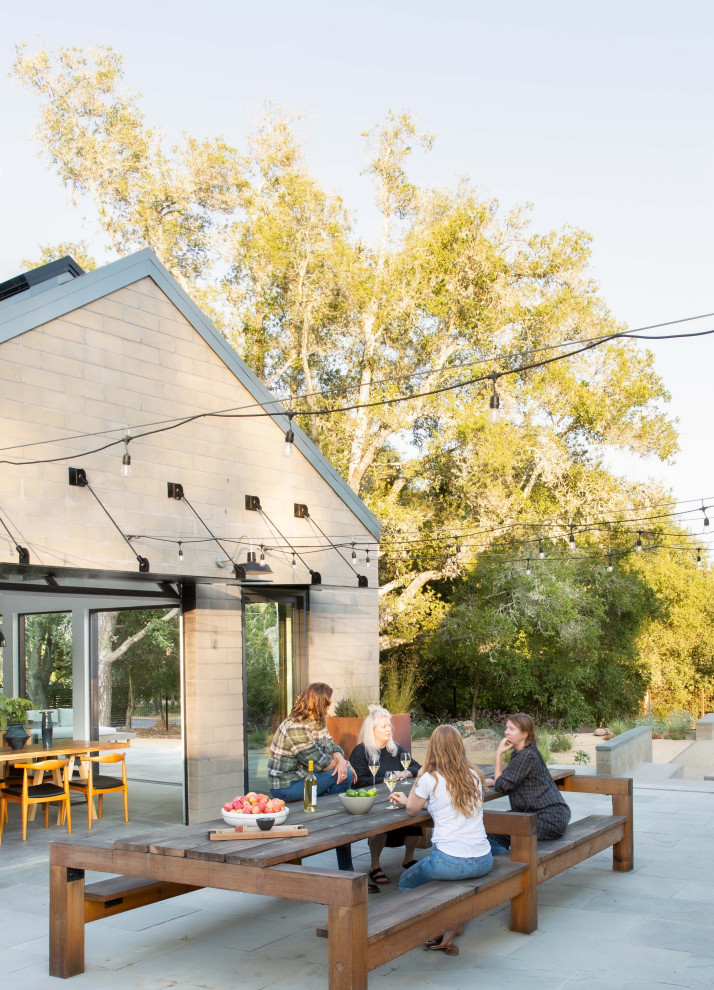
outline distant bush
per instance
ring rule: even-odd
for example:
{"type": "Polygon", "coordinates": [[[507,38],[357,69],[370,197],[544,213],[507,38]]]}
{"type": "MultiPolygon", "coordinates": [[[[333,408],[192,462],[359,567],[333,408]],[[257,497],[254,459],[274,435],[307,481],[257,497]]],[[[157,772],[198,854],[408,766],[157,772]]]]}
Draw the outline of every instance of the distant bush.
{"type": "Polygon", "coordinates": [[[635,721],[631,719],[619,718],[614,718],[608,722],[608,727],[612,733],[616,736],[628,731],[636,725],[635,721]]]}
{"type": "Polygon", "coordinates": [[[552,751],[557,753],[562,752],[567,752],[572,749],[574,741],[573,737],[568,733],[560,732],[550,737],[550,747],[552,751]]]}

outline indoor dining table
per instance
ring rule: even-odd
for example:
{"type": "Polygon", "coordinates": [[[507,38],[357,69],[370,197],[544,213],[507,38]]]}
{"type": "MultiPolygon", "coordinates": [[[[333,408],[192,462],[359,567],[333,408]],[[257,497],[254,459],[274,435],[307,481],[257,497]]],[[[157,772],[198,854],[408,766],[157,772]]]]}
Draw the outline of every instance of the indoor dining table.
{"type": "MultiPolygon", "coordinates": [[[[4,779],[7,774],[7,770],[12,764],[38,761],[63,757],[68,757],[73,761],[85,755],[109,751],[127,749],[129,745],[128,741],[118,742],[87,740],[62,739],[52,743],[49,747],[45,747],[43,743],[29,743],[19,750],[6,746],[0,747],[0,780],[4,779]]],[[[28,820],[34,820],[38,805],[33,805],[28,812],[28,820]]],[[[32,784],[38,784],[42,782],[42,771],[37,771],[32,784]]],[[[93,818],[96,818],[96,811],[92,809],[93,818]]],[[[80,766],[80,774],[85,772],[80,766]]]]}

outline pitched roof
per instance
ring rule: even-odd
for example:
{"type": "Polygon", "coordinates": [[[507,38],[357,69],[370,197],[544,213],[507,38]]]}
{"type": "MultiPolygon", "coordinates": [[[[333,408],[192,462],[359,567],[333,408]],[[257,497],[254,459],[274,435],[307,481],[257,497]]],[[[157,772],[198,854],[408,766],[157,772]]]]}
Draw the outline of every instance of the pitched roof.
{"type": "MultiPolygon", "coordinates": [[[[59,284],[53,284],[36,294],[21,292],[5,300],[0,307],[0,344],[29,330],[34,329],[147,277],[151,278],[256,401],[265,406],[272,419],[285,431],[287,424],[287,411],[239,356],[158,259],[151,249],[145,249],[117,261],[59,284]]],[[[372,535],[379,540],[380,522],[298,426],[294,423],[295,445],[372,535]]]]}

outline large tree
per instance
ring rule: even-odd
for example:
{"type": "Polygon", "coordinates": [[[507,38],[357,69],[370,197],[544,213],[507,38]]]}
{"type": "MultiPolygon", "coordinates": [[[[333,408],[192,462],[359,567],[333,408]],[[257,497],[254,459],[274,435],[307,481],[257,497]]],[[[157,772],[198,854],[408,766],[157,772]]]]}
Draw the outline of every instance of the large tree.
{"type": "Polygon", "coordinates": [[[168,150],[159,131],[146,125],[137,96],[123,87],[121,58],[110,49],[29,52],[19,47],[15,67],[16,78],[39,96],[42,116],[38,136],[43,153],[71,192],[89,197],[114,251],[150,246],[205,309],[256,373],[298,411],[301,425],[382,520],[387,551],[381,563],[385,644],[393,644],[438,621],[445,608],[437,596],[438,582],[461,575],[493,541],[490,529],[551,518],[540,535],[552,539],[565,536],[564,520],[579,524],[630,505],[646,507],[662,494],[620,482],[602,467],[603,452],[614,447],[668,459],[676,449],[676,432],[659,404],[668,398],[643,345],[619,340],[557,363],[519,372],[561,342],[576,342],[622,330],[600,298],[589,271],[590,241],[580,229],[535,233],[524,210],[504,214],[495,201],[481,197],[466,178],[452,188],[419,188],[409,177],[410,156],[432,144],[409,114],[392,112],[367,135],[367,174],[373,179],[380,224],[372,242],[357,236],[351,214],[338,196],[324,191],[310,174],[294,121],[270,105],[241,152],[221,138],[198,142],[188,136],[168,150]],[[494,429],[485,422],[491,383],[472,379],[497,374],[504,420],[494,429]]]}

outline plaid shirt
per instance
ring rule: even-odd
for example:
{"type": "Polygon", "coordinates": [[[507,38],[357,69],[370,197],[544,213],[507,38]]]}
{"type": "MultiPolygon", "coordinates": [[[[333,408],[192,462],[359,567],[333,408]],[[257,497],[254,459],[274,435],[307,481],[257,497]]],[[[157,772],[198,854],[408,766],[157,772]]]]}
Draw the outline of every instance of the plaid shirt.
{"type": "Polygon", "coordinates": [[[315,771],[324,770],[331,761],[334,752],[343,754],[343,750],[335,744],[326,728],[318,728],[314,722],[299,722],[288,718],[281,723],[276,732],[271,744],[268,762],[268,773],[271,789],[285,788],[295,781],[304,778],[308,772],[308,762],[312,759],[315,771]]]}
{"type": "Polygon", "coordinates": [[[538,812],[538,838],[553,838],[563,833],[570,817],[570,809],[554,781],[536,745],[532,743],[522,750],[513,752],[509,763],[503,770],[502,775],[495,780],[494,789],[508,795],[511,809],[516,812],[538,812]]]}

